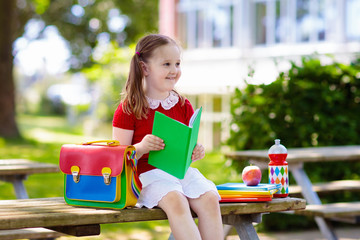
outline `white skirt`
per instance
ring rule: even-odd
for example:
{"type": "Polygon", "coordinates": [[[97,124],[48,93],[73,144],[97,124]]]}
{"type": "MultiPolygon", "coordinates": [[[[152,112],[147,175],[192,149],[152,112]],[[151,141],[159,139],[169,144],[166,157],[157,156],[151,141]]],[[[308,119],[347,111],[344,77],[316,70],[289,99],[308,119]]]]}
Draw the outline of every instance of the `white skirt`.
{"type": "Polygon", "coordinates": [[[139,177],[142,184],[142,188],[137,204],[138,207],[143,207],[152,208],[158,205],[158,202],[168,193],[172,191],[178,191],[184,195],[189,198],[198,198],[203,194],[209,191],[215,192],[218,196],[219,200],[221,199],[216,187],[214,183],[207,179],[195,168],[190,167],[185,175],[184,179],[179,179],[159,169],[154,169],[144,173],[142,173],[139,177]]]}

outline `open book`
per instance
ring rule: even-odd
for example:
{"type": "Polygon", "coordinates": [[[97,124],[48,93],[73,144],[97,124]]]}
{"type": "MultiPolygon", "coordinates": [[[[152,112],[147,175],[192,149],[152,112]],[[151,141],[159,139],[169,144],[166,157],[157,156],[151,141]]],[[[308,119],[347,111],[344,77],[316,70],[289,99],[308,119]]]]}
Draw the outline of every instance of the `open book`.
{"type": "Polygon", "coordinates": [[[194,113],[189,122],[188,126],[165,115],[159,112],[155,112],[152,134],[162,139],[165,144],[165,149],[158,151],[150,151],[148,163],[180,179],[183,179],[192,161],[191,158],[193,150],[197,143],[198,133],[199,131],[202,108],[198,108],[194,113]]]}

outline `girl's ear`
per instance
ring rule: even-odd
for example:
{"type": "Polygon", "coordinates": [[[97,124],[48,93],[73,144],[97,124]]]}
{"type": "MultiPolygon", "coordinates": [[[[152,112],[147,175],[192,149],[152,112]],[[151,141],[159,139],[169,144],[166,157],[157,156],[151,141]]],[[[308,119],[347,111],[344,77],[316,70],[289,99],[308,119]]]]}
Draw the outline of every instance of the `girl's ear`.
{"type": "Polygon", "coordinates": [[[140,61],[140,65],[142,69],[144,76],[148,76],[149,75],[149,71],[148,67],[146,63],[142,61],[140,61]]]}

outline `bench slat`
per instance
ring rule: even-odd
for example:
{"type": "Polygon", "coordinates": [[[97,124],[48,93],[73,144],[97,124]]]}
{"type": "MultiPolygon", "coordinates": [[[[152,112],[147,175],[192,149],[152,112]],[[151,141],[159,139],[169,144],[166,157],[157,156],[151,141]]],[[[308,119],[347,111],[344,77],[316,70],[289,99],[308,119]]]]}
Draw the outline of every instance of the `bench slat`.
{"type": "MultiPolygon", "coordinates": [[[[325,183],[321,183],[313,184],[313,191],[317,192],[318,194],[325,193],[341,191],[360,191],[360,180],[341,180],[337,181],[333,181],[325,183]]],[[[290,195],[297,195],[297,196],[301,194],[301,187],[297,185],[293,186],[289,185],[289,191],[290,195]]]]}
{"type": "Polygon", "coordinates": [[[64,236],[64,234],[47,229],[43,228],[29,228],[27,229],[6,230],[0,230],[0,239],[5,240],[22,239],[27,238],[32,239],[51,238],[55,238],[59,237],[64,236]]]}
{"type": "Polygon", "coordinates": [[[305,210],[296,210],[295,212],[296,214],[310,216],[314,217],[316,216],[326,218],[348,217],[355,217],[360,216],[360,202],[345,202],[341,203],[336,203],[317,205],[307,205],[305,210]]]}
{"type": "MultiPolygon", "coordinates": [[[[11,229],[33,227],[71,226],[95,224],[129,222],[159,220],[167,219],[166,214],[159,208],[150,209],[142,208],[135,208],[120,210],[110,210],[89,208],[73,207],[66,204],[63,198],[54,198],[50,199],[7,200],[0,201],[0,207],[1,211],[0,218],[0,229],[11,229]]],[[[304,209],[306,203],[304,199],[289,198],[283,199],[273,199],[272,201],[264,203],[220,203],[222,215],[253,214],[267,212],[274,212],[288,210],[304,209]]]]}
{"type": "Polygon", "coordinates": [[[15,175],[26,174],[24,175],[39,173],[50,173],[59,172],[59,166],[54,164],[38,162],[33,161],[25,159],[0,159],[0,175],[5,176],[10,175],[15,175]]]}

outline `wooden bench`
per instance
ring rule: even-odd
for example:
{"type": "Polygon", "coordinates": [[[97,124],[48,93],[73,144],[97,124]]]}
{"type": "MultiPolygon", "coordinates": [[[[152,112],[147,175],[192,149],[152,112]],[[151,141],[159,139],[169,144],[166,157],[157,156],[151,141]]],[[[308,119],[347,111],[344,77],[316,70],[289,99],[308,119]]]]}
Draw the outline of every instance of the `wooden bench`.
{"type": "MultiPolygon", "coordinates": [[[[299,211],[295,211],[295,214],[308,216],[315,217],[319,217],[334,221],[336,221],[354,224],[360,224],[360,206],[359,202],[343,202],[341,203],[334,203],[318,205],[319,204],[311,204],[307,205],[306,209],[299,211]]],[[[344,192],[348,191],[355,192],[360,191],[360,180],[340,180],[336,181],[332,181],[325,183],[320,183],[312,184],[312,190],[320,196],[322,196],[336,192],[344,192]]],[[[289,195],[293,197],[302,197],[301,188],[300,186],[295,185],[293,186],[289,186],[289,195]]]]}
{"type": "MultiPolygon", "coordinates": [[[[321,200],[319,196],[328,193],[344,191],[360,191],[360,180],[342,180],[325,183],[317,183],[313,184],[310,180],[304,169],[304,164],[309,163],[341,162],[345,163],[349,161],[360,161],[360,144],[353,146],[338,146],[322,147],[300,148],[292,148],[288,149],[287,161],[289,165],[289,169],[290,173],[294,178],[298,186],[289,186],[289,196],[300,196],[300,194],[305,198],[308,204],[306,209],[302,211],[294,211],[297,214],[313,216],[320,230],[325,238],[333,240],[338,239],[330,221],[328,220],[333,220],[351,223],[359,223],[360,207],[359,203],[338,203],[338,205],[328,204],[322,204],[321,200]]],[[[253,164],[258,166],[263,169],[267,168],[269,161],[268,150],[245,150],[224,154],[229,158],[242,161],[246,160],[253,164]]]]}
{"type": "MultiPolygon", "coordinates": [[[[100,224],[130,222],[144,221],[163,220],[167,219],[166,214],[159,208],[150,209],[142,208],[131,208],[120,210],[100,209],[76,207],[67,205],[62,198],[45,198],[41,199],[27,199],[5,200],[0,200],[0,230],[9,230],[40,227],[43,227],[70,235],[79,236],[100,235],[100,224]]],[[[222,217],[224,223],[235,227],[241,239],[259,239],[255,230],[252,224],[254,222],[261,222],[261,214],[265,213],[278,212],[290,210],[297,210],[304,209],[306,205],[306,200],[297,198],[281,198],[266,202],[242,203],[220,203],[222,217]]],[[[192,217],[197,217],[194,213],[192,217]]]]}
{"type": "MultiPolygon", "coordinates": [[[[28,194],[25,188],[24,183],[28,176],[32,174],[47,173],[55,173],[60,171],[58,165],[39,162],[37,162],[25,159],[0,159],[0,180],[11,183],[13,186],[15,191],[16,197],[20,199],[24,199],[28,198],[28,194]]],[[[26,238],[37,239],[48,238],[46,239],[55,238],[65,235],[60,233],[46,229],[42,228],[35,228],[33,229],[22,229],[3,231],[0,232],[0,239],[22,239],[26,238]]]]}
{"type": "MultiPolygon", "coordinates": [[[[337,221],[349,223],[354,224],[360,224],[360,206],[359,202],[344,202],[335,204],[335,203],[318,205],[314,204],[307,205],[306,209],[299,211],[295,211],[296,214],[314,217],[320,217],[328,219],[333,221],[337,221]]],[[[322,196],[336,192],[344,192],[348,191],[355,192],[360,191],[360,180],[340,180],[336,181],[331,181],[327,183],[317,183],[312,185],[312,189],[320,196],[322,196]]],[[[295,185],[293,186],[289,186],[289,195],[293,197],[302,197],[301,188],[300,186],[295,185]]]]}
{"type": "Polygon", "coordinates": [[[12,183],[16,193],[16,197],[22,199],[28,198],[28,195],[24,185],[23,181],[27,179],[28,176],[32,174],[45,173],[52,173],[59,172],[59,168],[58,165],[38,162],[33,161],[25,159],[0,159],[0,180],[12,183]]]}

